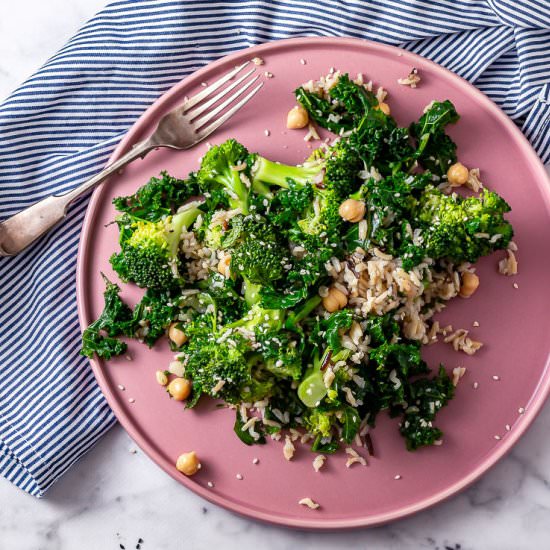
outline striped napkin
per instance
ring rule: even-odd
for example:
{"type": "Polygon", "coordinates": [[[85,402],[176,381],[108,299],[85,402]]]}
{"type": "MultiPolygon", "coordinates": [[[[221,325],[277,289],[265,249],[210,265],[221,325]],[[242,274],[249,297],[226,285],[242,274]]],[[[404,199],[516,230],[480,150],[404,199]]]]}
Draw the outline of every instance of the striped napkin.
{"type": "MultiPolygon", "coordinates": [[[[547,0],[262,0],[179,0],[121,0],[112,3],[84,26],[73,39],[0,106],[0,220],[49,194],[66,192],[100,170],[125,132],[157,97],[194,70],[224,55],[267,41],[300,36],[352,36],[398,45],[432,59],[474,83],[518,123],[545,163],[550,159],[550,11],[547,0]]],[[[75,298],[75,269],[78,240],[87,200],[72,206],[66,221],[19,257],[0,259],[0,473],[23,490],[39,497],[116,422],[96,383],[87,360],[79,355],[80,337],[75,298]]]]}

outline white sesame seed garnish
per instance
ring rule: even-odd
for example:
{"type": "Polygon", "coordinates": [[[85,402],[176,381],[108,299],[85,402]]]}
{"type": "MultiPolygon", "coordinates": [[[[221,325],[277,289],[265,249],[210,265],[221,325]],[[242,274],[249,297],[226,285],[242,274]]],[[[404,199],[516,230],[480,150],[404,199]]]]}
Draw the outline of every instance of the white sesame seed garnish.
{"type": "Polygon", "coordinates": [[[402,479],[402,476],[399,474],[395,475],[394,478],[395,480],[399,480],[402,479]]]}
{"type": "Polygon", "coordinates": [[[214,487],[214,483],[210,481],[207,484],[207,485],[209,488],[213,488],[214,487]]]}
{"type": "Polygon", "coordinates": [[[243,478],[242,474],[238,473],[237,475],[236,473],[236,478],[239,480],[243,480],[243,478]]]}
{"type": "Polygon", "coordinates": [[[124,391],[125,391],[125,386],[121,385],[123,384],[118,384],[118,386],[117,386],[119,390],[124,391]]]}
{"type": "Polygon", "coordinates": [[[300,58],[300,62],[302,65],[306,65],[306,60],[302,58],[301,60],[300,58]]]}
{"type": "Polygon", "coordinates": [[[525,412],[525,408],[521,407],[518,409],[518,413],[520,414],[524,414],[525,412]]]}
{"type": "Polygon", "coordinates": [[[134,403],[135,401],[135,399],[134,398],[130,398],[127,400],[131,403],[134,403]]]}
{"type": "Polygon", "coordinates": [[[259,463],[259,459],[257,458],[253,458],[252,463],[256,465],[259,463]]]}
{"type": "Polygon", "coordinates": [[[266,129],[264,131],[265,136],[268,137],[269,137],[271,133],[270,130],[266,129]]]}
{"type": "Polygon", "coordinates": [[[125,355],[126,360],[131,361],[132,361],[132,357],[128,354],[125,355]]]}
{"type": "Polygon", "coordinates": [[[478,382],[474,382],[472,386],[474,390],[475,389],[478,389],[479,385],[479,383],[478,382]]]}
{"type": "Polygon", "coordinates": [[[505,427],[506,431],[510,431],[511,430],[511,426],[508,424],[506,424],[505,427]]]}
{"type": "Polygon", "coordinates": [[[516,289],[520,288],[518,287],[520,286],[516,283],[513,283],[513,287],[516,289]]]}
{"type": "Polygon", "coordinates": [[[202,87],[206,87],[209,85],[205,82],[202,82],[201,85],[202,87]]]}
{"type": "Polygon", "coordinates": [[[274,75],[270,72],[266,71],[264,74],[266,78],[273,78],[274,75]]]}
{"type": "Polygon", "coordinates": [[[494,435],[494,439],[496,440],[500,440],[502,439],[500,435],[494,435]]]}
{"type": "Polygon", "coordinates": [[[474,321],[472,324],[473,327],[479,327],[480,325],[478,321],[474,321]]]}
{"type": "Polygon", "coordinates": [[[492,378],[493,380],[498,381],[500,380],[500,377],[497,375],[493,375],[492,378]]]}

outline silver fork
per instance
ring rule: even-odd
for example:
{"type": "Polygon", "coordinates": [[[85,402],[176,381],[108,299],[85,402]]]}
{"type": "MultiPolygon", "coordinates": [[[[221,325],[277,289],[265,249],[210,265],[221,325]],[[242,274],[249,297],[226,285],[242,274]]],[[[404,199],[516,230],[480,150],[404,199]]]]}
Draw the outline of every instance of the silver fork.
{"type": "Polygon", "coordinates": [[[75,199],[139,157],[143,158],[153,149],[164,147],[179,150],[188,149],[202,141],[224,123],[250,100],[263,86],[262,81],[251,89],[258,79],[258,75],[252,77],[255,67],[244,73],[224,87],[224,85],[236,77],[250,62],[246,62],[228,73],[190,98],[186,99],[184,103],[163,116],[153,134],[143,141],[137,143],[125,154],[102,171],[76,188],[62,195],[49,196],[0,223],[0,256],[12,256],[18,254],[65,218],[68,207],[75,199]]]}

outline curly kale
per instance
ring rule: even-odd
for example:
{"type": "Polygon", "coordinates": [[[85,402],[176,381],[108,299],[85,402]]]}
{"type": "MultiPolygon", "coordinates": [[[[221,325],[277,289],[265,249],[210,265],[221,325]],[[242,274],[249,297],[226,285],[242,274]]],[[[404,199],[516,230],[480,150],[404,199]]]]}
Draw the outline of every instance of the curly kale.
{"type": "Polygon", "coordinates": [[[104,293],[104,308],[99,318],[95,321],[83,332],[81,354],[90,358],[95,354],[99,357],[107,360],[114,356],[124,354],[127,349],[127,344],[116,337],[123,335],[131,336],[133,332],[133,312],[120,298],[120,287],[110,281],[103,275],[106,287],[104,293]]]}
{"type": "Polygon", "coordinates": [[[445,132],[445,127],[449,124],[454,124],[460,119],[452,102],[446,100],[442,102],[434,101],[425,112],[417,123],[411,124],[410,129],[411,135],[416,139],[417,145],[415,156],[423,167],[433,173],[442,176],[446,173],[450,165],[456,162],[456,145],[445,132]]]}
{"type": "Polygon", "coordinates": [[[117,197],[112,201],[119,212],[126,213],[134,220],[143,220],[157,222],[167,216],[175,214],[178,208],[191,198],[198,197],[200,190],[195,176],[192,172],[188,178],[184,180],[170,176],[167,172],[162,172],[160,178],[151,178],[149,182],[137,190],[134,195],[117,197]]]}

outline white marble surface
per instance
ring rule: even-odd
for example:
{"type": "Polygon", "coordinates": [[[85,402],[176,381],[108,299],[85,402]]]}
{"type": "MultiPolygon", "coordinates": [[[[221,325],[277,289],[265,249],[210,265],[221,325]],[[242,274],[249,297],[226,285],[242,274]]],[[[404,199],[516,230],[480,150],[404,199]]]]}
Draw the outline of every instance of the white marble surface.
{"type": "MultiPolygon", "coordinates": [[[[0,478],[0,550],[117,550],[121,543],[127,549],[134,549],[139,538],[143,539],[142,550],[204,549],[219,546],[225,549],[358,548],[397,550],[439,549],[486,550],[525,550],[550,548],[550,406],[547,406],[527,434],[507,457],[470,489],[433,509],[384,527],[337,534],[323,534],[299,532],[262,525],[236,516],[202,500],[180,486],[162,472],[136,448],[120,427],[116,427],[50,491],[44,500],[38,502],[0,478]]],[[[61,46],[81,24],[101,8],[105,0],[29,0],[18,2],[3,1],[3,13],[0,19],[0,98],[6,95],[61,46]]]]}

